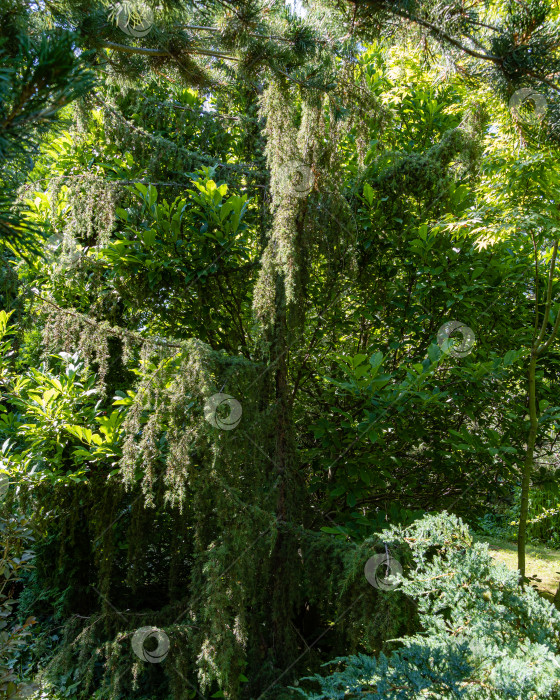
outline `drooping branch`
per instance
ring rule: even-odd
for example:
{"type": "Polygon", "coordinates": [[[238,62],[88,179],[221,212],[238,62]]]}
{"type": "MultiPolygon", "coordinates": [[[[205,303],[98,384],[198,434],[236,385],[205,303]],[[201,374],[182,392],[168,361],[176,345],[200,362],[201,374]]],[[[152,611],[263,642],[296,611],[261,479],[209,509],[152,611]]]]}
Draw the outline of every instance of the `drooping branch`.
{"type": "Polygon", "coordinates": [[[549,317],[552,298],[552,292],[553,280],[556,264],[556,260],[558,249],[558,240],[556,240],[554,244],[552,259],[550,265],[545,308],[541,330],[536,343],[537,353],[542,352],[546,346],[541,348],[540,345],[543,342],[545,335],[549,317]]]}
{"type": "Polygon", "coordinates": [[[99,105],[104,107],[115,117],[127,125],[130,130],[135,132],[150,140],[160,144],[164,142],[177,151],[182,153],[189,157],[201,162],[214,164],[221,168],[242,171],[249,173],[261,173],[250,163],[223,163],[217,162],[212,156],[190,151],[179,146],[172,141],[162,136],[156,136],[127,120],[122,113],[115,109],[104,100],[98,92],[94,95],[99,105]]]}
{"type": "MultiPolygon", "coordinates": [[[[182,349],[183,345],[180,343],[175,343],[166,339],[163,339],[156,336],[148,338],[139,334],[120,327],[104,327],[105,332],[113,337],[124,338],[143,344],[147,342],[166,347],[182,349]]],[[[34,290],[30,290],[34,297],[55,309],[60,313],[77,319],[81,322],[97,330],[100,329],[101,324],[95,320],[75,310],[62,307],[52,300],[43,296],[34,290]]]]}

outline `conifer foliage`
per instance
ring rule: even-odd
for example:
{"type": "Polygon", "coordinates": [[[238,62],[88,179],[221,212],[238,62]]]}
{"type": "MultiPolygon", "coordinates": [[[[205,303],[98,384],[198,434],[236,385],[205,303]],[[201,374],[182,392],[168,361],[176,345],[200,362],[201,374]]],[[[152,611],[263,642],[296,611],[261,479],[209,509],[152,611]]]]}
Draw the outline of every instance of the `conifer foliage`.
{"type": "Polygon", "coordinates": [[[325,677],[317,675],[312,680],[320,682],[320,693],[298,690],[299,694],[309,700],[341,700],[345,698],[369,698],[377,700],[395,700],[428,697],[491,700],[502,698],[557,698],[560,694],[560,670],[558,648],[560,629],[560,614],[551,604],[545,601],[531,588],[520,591],[516,574],[491,559],[487,544],[474,544],[467,527],[455,517],[443,514],[424,518],[408,528],[393,528],[380,535],[385,542],[405,541],[411,552],[413,563],[401,582],[401,591],[417,602],[421,632],[401,639],[402,646],[389,657],[382,653],[376,658],[360,655],[336,659],[328,665],[342,665],[342,670],[325,677]]]}

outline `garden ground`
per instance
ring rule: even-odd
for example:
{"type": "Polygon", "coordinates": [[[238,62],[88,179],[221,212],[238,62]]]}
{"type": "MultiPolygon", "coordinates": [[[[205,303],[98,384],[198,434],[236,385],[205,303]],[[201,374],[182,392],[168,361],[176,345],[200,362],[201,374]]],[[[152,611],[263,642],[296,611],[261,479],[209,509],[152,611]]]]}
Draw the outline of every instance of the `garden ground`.
{"type": "MultiPolygon", "coordinates": [[[[527,545],[527,574],[529,578],[534,578],[536,587],[548,599],[552,599],[560,582],[560,550],[551,549],[541,546],[527,545]]],[[[497,538],[484,536],[476,539],[488,543],[491,555],[508,566],[512,570],[517,570],[517,547],[515,543],[497,538]]]]}

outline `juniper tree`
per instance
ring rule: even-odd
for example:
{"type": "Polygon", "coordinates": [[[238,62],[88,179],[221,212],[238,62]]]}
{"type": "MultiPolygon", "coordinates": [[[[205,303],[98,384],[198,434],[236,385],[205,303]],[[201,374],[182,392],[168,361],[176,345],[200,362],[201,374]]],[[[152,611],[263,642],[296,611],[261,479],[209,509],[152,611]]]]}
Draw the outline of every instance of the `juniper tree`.
{"type": "MultiPolygon", "coordinates": [[[[560,29],[550,0],[516,1],[466,5],[463,0],[450,2],[419,2],[378,0],[302,3],[306,10],[305,21],[289,13],[283,2],[264,5],[252,1],[246,2],[205,3],[203,9],[192,3],[167,3],[160,9],[154,7],[148,19],[141,17],[147,8],[128,3],[111,8],[101,3],[90,5],[64,2],[50,4],[58,21],[69,24],[80,36],[84,46],[98,51],[116,72],[130,76],[137,74],[141,66],[166,67],[191,84],[218,92],[230,82],[232,76],[250,82],[274,79],[301,86],[306,90],[329,90],[336,81],[333,77],[333,57],[350,57],[360,41],[403,35],[418,35],[425,43],[427,52],[431,42],[444,52],[452,70],[475,82],[487,81],[503,100],[510,101],[517,94],[519,103],[545,99],[548,106],[543,124],[548,142],[555,146],[560,134],[560,110],[558,104],[558,82],[560,29]],[[131,28],[132,39],[123,43],[122,22],[131,28]]],[[[519,567],[524,573],[525,515],[521,519],[519,535],[519,567]]],[[[532,470],[532,458],[526,460],[526,483],[532,470]]],[[[524,492],[524,514],[529,491],[525,487],[524,492]]]]}

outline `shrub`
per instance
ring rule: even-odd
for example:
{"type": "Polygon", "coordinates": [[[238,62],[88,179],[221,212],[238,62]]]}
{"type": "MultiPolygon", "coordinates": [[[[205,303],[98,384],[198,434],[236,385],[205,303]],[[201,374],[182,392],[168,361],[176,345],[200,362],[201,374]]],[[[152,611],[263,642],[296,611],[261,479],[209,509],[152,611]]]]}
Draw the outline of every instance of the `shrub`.
{"type": "Polygon", "coordinates": [[[336,700],[344,698],[367,698],[383,700],[458,698],[484,700],[560,698],[560,658],[558,652],[560,613],[531,588],[520,589],[517,574],[491,558],[486,544],[473,544],[468,527],[455,516],[444,514],[426,516],[407,528],[394,527],[382,534],[384,541],[405,541],[410,548],[414,565],[402,576],[401,591],[416,601],[423,632],[399,639],[401,646],[388,657],[382,653],[376,658],[361,654],[336,659],[328,663],[340,668],[326,677],[318,675],[304,679],[319,682],[318,693],[297,688],[300,695],[310,700],[336,700]]]}

